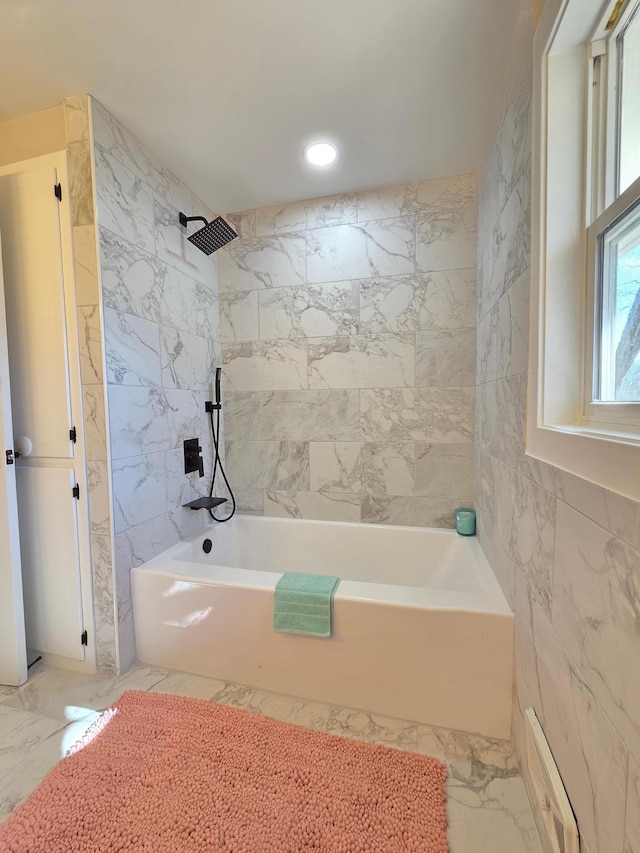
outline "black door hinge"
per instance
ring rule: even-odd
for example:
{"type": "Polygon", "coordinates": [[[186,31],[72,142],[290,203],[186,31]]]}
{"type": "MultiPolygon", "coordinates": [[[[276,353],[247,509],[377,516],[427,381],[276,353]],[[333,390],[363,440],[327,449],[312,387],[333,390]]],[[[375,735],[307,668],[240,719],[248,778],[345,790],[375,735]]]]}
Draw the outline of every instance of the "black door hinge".
{"type": "Polygon", "coordinates": [[[58,200],[61,201],[62,199],[62,188],[61,183],[58,183],[54,185],[54,193],[58,200]]]}
{"type": "Polygon", "coordinates": [[[75,426],[69,430],[69,438],[71,442],[76,443],[77,439],[77,432],[75,426]]]}
{"type": "Polygon", "coordinates": [[[82,634],[81,635],[81,643],[84,647],[88,645],[88,639],[87,630],[84,630],[82,634]]]}
{"type": "Polygon", "coordinates": [[[72,492],[72,496],[77,499],[79,499],[80,495],[80,488],[78,484],[77,484],[73,487],[72,492]]]}

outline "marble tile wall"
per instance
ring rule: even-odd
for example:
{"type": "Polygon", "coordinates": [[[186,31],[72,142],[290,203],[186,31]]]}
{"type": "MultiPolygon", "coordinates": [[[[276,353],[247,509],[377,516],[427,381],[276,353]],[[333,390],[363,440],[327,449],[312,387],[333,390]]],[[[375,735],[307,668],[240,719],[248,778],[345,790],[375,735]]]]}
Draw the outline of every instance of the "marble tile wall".
{"type": "Polygon", "coordinates": [[[516,688],[514,740],[527,777],[521,713],[531,705],[539,715],[580,826],[583,853],[629,853],[640,850],[638,768],[640,761],[640,680],[637,675],[640,652],[640,504],[524,455],[528,353],[530,186],[530,126],[532,21],[528,2],[523,1],[518,32],[514,35],[510,79],[510,92],[484,157],[478,180],[478,271],[477,392],[475,457],[478,530],[482,546],[516,615],[516,688]]]}
{"type": "Polygon", "coordinates": [[[243,512],[305,518],[451,527],[455,505],[473,501],[474,477],[473,453],[475,362],[475,176],[465,175],[230,214],[241,236],[220,252],[218,264],[228,469],[243,512]]]}
{"type": "Polygon", "coordinates": [[[113,673],[119,668],[116,638],[115,593],[111,532],[111,512],[107,458],[103,342],[100,301],[98,261],[92,164],[90,98],[84,94],[63,101],[67,142],[67,153],[73,236],[77,318],[79,337],[83,407],[83,424],[90,521],[90,536],[97,668],[100,672],[113,673]]]}
{"type": "MultiPolygon", "coordinates": [[[[115,582],[119,661],[122,670],[136,658],[129,576],[131,567],[141,564],[205,523],[205,514],[181,508],[183,503],[208,492],[212,445],[204,404],[221,356],[215,255],[208,258],[186,240],[186,232],[178,222],[178,211],[212,218],[214,214],[123,127],[101,104],[92,100],[92,112],[102,317],[105,357],[104,372],[99,381],[107,384],[108,451],[94,479],[101,484],[106,473],[110,476],[112,506],[105,505],[105,514],[111,514],[115,551],[109,565],[115,582]],[[184,473],[182,446],[186,438],[198,438],[204,449],[205,477],[184,473]]],[[[105,430],[102,387],[97,383],[90,407],[105,430]]],[[[88,333],[94,316],[90,313],[86,320],[88,333]]],[[[103,521],[106,550],[108,521],[103,521]]]]}

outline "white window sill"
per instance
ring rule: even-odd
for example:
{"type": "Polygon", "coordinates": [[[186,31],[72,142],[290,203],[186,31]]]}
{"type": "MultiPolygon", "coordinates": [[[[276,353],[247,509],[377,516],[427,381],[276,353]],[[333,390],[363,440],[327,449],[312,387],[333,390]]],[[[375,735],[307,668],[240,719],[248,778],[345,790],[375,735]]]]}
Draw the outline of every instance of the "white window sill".
{"type": "Polygon", "coordinates": [[[570,472],[588,481],[640,502],[640,436],[582,426],[541,426],[532,424],[530,418],[527,432],[526,455],[570,472]]]}

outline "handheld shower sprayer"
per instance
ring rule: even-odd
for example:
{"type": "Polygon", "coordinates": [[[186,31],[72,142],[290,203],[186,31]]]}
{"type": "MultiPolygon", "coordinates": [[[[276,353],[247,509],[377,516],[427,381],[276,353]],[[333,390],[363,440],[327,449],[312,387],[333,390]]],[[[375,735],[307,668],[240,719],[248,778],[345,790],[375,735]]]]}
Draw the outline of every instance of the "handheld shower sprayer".
{"type": "Polygon", "coordinates": [[[215,401],[216,407],[221,408],[221,395],[220,391],[221,375],[221,368],[217,366],[215,373],[215,401]]]}
{"type": "Polygon", "coordinates": [[[226,475],[219,452],[220,430],[220,421],[222,405],[221,400],[221,368],[217,367],[215,372],[214,395],[215,402],[208,401],[204,406],[209,415],[214,449],[214,461],[212,478],[208,497],[212,499],[218,468],[229,493],[232,503],[232,511],[226,518],[216,518],[211,507],[207,510],[214,521],[223,522],[229,521],[235,513],[236,509],[236,500],[226,475]],[[216,422],[214,426],[214,410],[216,413],[216,422]]]}
{"type": "Polygon", "coordinates": [[[209,222],[203,216],[194,216],[188,217],[180,211],[179,216],[179,224],[186,228],[189,222],[196,221],[200,221],[204,223],[202,227],[187,238],[190,242],[208,256],[238,236],[232,227],[220,216],[209,222]]]}

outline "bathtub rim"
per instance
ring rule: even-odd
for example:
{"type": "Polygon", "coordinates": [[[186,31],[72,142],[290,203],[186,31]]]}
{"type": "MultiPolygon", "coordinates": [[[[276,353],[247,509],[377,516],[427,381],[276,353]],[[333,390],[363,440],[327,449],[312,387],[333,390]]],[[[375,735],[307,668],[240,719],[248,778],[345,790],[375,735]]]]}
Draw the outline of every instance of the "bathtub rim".
{"type": "MultiPolygon", "coordinates": [[[[488,614],[513,618],[513,610],[509,605],[478,540],[469,538],[467,542],[482,583],[481,590],[465,590],[395,585],[365,581],[341,580],[335,594],[335,603],[348,600],[370,604],[389,605],[410,609],[441,609],[488,614]]],[[[192,535],[181,540],[139,566],[133,567],[131,571],[175,576],[176,582],[211,585],[220,587],[239,586],[249,589],[273,591],[282,573],[226,566],[219,563],[207,563],[178,558],[173,556],[193,542],[207,538],[207,532],[216,527],[215,523],[211,522],[192,535]],[[192,571],[183,573],[175,570],[176,563],[191,567],[192,571]],[[206,574],[219,569],[219,574],[216,578],[206,574]]],[[[406,532],[410,530],[451,537],[457,536],[455,529],[418,527],[350,522],[243,515],[238,517],[258,525],[269,522],[326,526],[336,526],[367,529],[373,528],[406,532]]]]}

